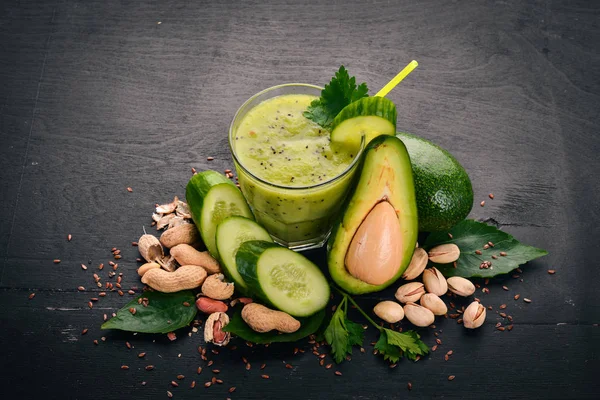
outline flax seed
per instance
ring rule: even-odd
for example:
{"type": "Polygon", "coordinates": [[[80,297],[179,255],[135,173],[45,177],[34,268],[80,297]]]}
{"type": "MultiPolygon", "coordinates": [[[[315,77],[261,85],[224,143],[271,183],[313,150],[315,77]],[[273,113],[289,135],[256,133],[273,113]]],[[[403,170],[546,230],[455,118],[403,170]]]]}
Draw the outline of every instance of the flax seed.
{"type": "Polygon", "coordinates": [[[495,194],[491,193],[487,196],[491,199],[494,199],[494,195],[495,194]]]}
{"type": "Polygon", "coordinates": [[[293,366],[292,365],[288,363],[288,364],[285,365],[285,368],[289,369],[293,369],[293,366]]]}
{"type": "Polygon", "coordinates": [[[214,160],[214,157],[210,156],[208,158],[207,156],[207,161],[211,161],[214,160]]]}
{"type": "Polygon", "coordinates": [[[123,296],[124,294],[125,293],[121,290],[118,290],[118,294],[119,296],[123,296]]]}
{"type": "Polygon", "coordinates": [[[502,326],[495,328],[500,331],[505,331],[506,328],[502,326]]]}
{"type": "Polygon", "coordinates": [[[503,304],[498,308],[502,309],[506,309],[507,305],[505,304],[503,304]]]}
{"type": "Polygon", "coordinates": [[[249,363],[248,362],[245,366],[246,371],[247,370],[250,370],[251,368],[251,364],[249,363]]]}
{"type": "Polygon", "coordinates": [[[67,241],[71,242],[70,241],[72,240],[72,236],[73,235],[69,234],[67,236],[67,241]]]}
{"type": "Polygon", "coordinates": [[[209,367],[213,365],[214,363],[214,361],[210,360],[209,362],[208,360],[207,366],[209,367]]]}
{"type": "Polygon", "coordinates": [[[507,253],[503,251],[498,254],[501,254],[499,255],[503,257],[507,256],[507,253]]]}
{"type": "Polygon", "coordinates": [[[435,339],[437,340],[435,340],[438,345],[441,345],[442,343],[441,339],[437,338],[435,339]]]}
{"type": "Polygon", "coordinates": [[[88,306],[91,310],[93,308],[93,304],[90,300],[88,303],[88,306]]]}
{"type": "Polygon", "coordinates": [[[507,328],[508,331],[512,331],[513,327],[512,323],[511,325],[508,325],[507,328]]]}
{"type": "Polygon", "coordinates": [[[518,295],[517,293],[514,297],[514,300],[518,300],[520,297],[519,293],[518,295]]]}
{"type": "Polygon", "coordinates": [[[449,360],[449,356],[447,354],[444,356],[444,360],[447,361],[449,360]]]}
{"type": "Polygon", "coordinates": [[[412,383],[409,381],[407,384],[407,388],[409,391],[412,390],[412,383]]]}
{"type": "Polygon", "coordinates": [[[233,386],[229,388],[228,391],[230,393],[231,393],[235,392],[236,388],[237,387],[233,386]]]}
{"type": "Polygon", "coordinates": [[[507,316],[507,314],[503,312],[499,313],[500,316],[504,318],[508,317],[507,316]]]}
{"type": "Polygon", "coordinates": [[[335,375],[340,376],[342,376],[342,373],[339,371],[335,371],[335,375]]]}
{"type": "Polygon", "coordinates": [[[205,383],[204,386],[206,388],[210,387],[212,384],[213,383],[209,381],[205,383]]]}
{"type": "Polygon", "coordinates": [[[502,286],[502,289],[506,291],[507,291],[510,289],[506,286],[502,286]]]}
{"type": "Polygon", "coordinates": [[[129,192],[133,192],[133,189],[131,187],[127,187],[127,191],[129,192]]]}
{"type": "Polygon", "coordinates": [[[123,370],[128,370],[129,368],[130,367],[126,365],[122,365],[121,368],[123,370]]]}
{"type": "Polygon", "coordinates": [[[449,375],[448,377],[448,381],[453,381],[455,378],[455,376],[453,375],[449,375]]]}
{"type": "Polygon", "coordinates": [[[215,374],[219,374],[221,371],[218,369],[214,369],[211,371],[215,374]]]}
{"type": "Polygon", "coordinates": [[[485,206],[485,201],[481,201],[480,206],[483,207],[485,206]]]}
{"type": "Polygon", "coordinates": [[[155,368],[154,365],[147,365],[145,368],[146,371],[150,371],[154,369],[155,368]]]}
{"type": "Polygon", "coordinates": [[[556,271],[552,269],[550,269],[546,272],[548,272],[548,274],[552,275],[556,273],[556,271]]]}
{"type": "Polygon", "coordinates": [[[193,380],[190,385],[190,388],[193,388],[191,389],[195,388],[196,384],[196,382],[197,381],[193,380]]]}
{"type": "Polygon", "coordinates": [[[129,312],[133,315],[137,314],[136,313],[136,309],[132,307],[130,309],[129,307],[129,312]]]}
{"type": "Polygon", "coordinates": [[[132,347],[132,345],[128,342],[125,343],[125,344],[128,349],[131,349],[132,347]]]}
{"type": "Polygon", "coordinates": [[[177,382],[173,381],[171,381],[170,384],[174,387],[178,387],[179,385],[177,382]]]}
{"type": "Polygon", "coordinates": [[[438,345],[434,345],[431,347],[431,351],[435,352],[437,349],[438,345]]]}
{"type": "Polygon", "coordinates": [[[98,340],[93,340],[94,345],[98,345],[99,344],[98,340]]]}
{"type": "Polygon", "coordinates": [[[59,259],[55,259],[52,261],[56,264],[60,263],[62,261],[59,259]]]}
{"type": "Polygon", "coordinates": [[[524,302],[529,303],[530,303],[532,302],[533,301],[528,298],[524,298],[524,302]]]}
{"type": "Polygon", "coordinates": [[[481,255],[483,253],[479,250],[477,250],[474,252],[478,255],[481,255]]]}

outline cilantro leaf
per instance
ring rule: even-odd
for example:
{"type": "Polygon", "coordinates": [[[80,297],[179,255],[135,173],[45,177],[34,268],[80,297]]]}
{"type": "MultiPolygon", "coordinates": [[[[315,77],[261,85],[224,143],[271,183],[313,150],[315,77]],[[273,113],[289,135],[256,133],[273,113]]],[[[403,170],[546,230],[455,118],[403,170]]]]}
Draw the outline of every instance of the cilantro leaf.
{"type": "Polygon", "coordinates": [[[394,331],[383,327],[378,341],[374,347],[384,356],[384,360],[388,360],[394,363],[398,361],[403,354],[411,360],[415,360],[418,355],[424,356],[429,352],[429,348],[420,340],[420,336],[414,331],[403,332],[403,333],[394,331]]]}
{"type": "Polygon", "coordinates": [[[324,335],[327,342],[331,347],[332,356],[337,363],[341,362],[345,359],[348,347],[352,348],[349,341],[349,334],[345,325],[345,314],[343,307],[339,307],[332,316],[329,324],[325,330],[324,335]]]}
{"type": "Polygon", "coordinates": [[[479,277],[492,277],[497,275],[509,273],[520,265],[549,253],[545,250],[522,244],[511,235],[494,227],[471,219],[467,219],[460,222],[449,231],[430,233],[422,247],[428,249],[441,244],[454,243],[460,248],[460,256],[454,269],[453,264],[436,265],[444,276],[479,277]],[[485,260],[491,262],[491,267],[482,269],[480,267],[485,260]],[[484,250],[484,246],[490,241],[495,245],[484,250]],[[483,254],[476,254],[477,250],[483,254]],[[452,234],[452,240],[448,234],[452,234]]]}
{"type": "Polygon", "coordinates": [[[313,101],[306,110],[303,115],[323,127],[329,129],[334,119],[341,110],[349,104],[363,97],[367,97],[368,88],[365,82],[357,86],[355,77],[350,77],[343,64],[339,70],[321,92],[321,97],[313,101]]]}

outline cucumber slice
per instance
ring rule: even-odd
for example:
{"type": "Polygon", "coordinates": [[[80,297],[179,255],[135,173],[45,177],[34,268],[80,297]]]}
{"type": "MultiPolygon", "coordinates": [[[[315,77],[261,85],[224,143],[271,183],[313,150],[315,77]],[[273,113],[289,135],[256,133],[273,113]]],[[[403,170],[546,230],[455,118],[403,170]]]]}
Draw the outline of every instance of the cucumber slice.
{"type": "Polygon", "coordinates": [[[221,261],[221,265],[225,274],[230,279],[234,281],[237,288],[243,293],[247,293],[247,285],[240,274],[237,267],[236,260],[236,254],[241,244],[250,240],[260,240],[272,242],[271,237],[267,231],[257,223],[250,219],[238,216],[231,216],[226,218],[216,226],[216,245],[221,261]]]}
{"type": "Polygon", "coordinates": [[[201,235],[205,245],[212,256],[219,259],[219,254],[217,249],[215,235],[217,226],[221,221],[230,216],[236,215],[254,219],[249,207],[241,192],[230,180],[220,173],[212,170],[207,170],[193,176],[188,183],[186,187],[186,199],[194,221],[201,235]]]}
{"type": "Polygon", "coordinates": [[[375,137],[383,134],[390,135],[395,135],[396,129],[397,111],[394,103],[384,97],[365,97],[351,103],[340,111],[332,123],[331,140],[333,144],[338,144],[354,148],[358,148],[363,135],[365,138],[365,145],[375,137]]]}
{"type": "Polygon", "coordinates": [[[239,272],[253,294],[272,306],[293,316],[302,317],[311,315],[324,308],[329,300],[330,290],[327,280],[319,268],[305,257],[293,251],[274,243],[258,240],[243,242],[236,255],[236,261],[239,272]]]}

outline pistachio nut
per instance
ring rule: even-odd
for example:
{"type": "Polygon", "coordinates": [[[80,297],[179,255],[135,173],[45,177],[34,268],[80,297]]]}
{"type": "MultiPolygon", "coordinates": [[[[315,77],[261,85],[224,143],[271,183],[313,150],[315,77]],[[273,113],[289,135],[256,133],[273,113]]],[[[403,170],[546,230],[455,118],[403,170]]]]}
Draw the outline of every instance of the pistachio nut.
{"type": "Polygon", "coordinates": [[[457,295],[464,297],[470,296],[474,293],[476,289],[473,283],[467,279],[461,277],[455,276],[447,279],[448,290],[457,295]]]}
{"type": "Polygon", "coordinates": [[[414,325],[420,327],[426,327],[430,325],[435,321],[435,317],[432,311],[424,307],[412,302],[408,302],[404,307],[404,312],[407,319],[414,325]]]}
{"type": "Polygon", "coordinates": [[[402,278],[406,280],[414,280],[423,272],[427,265],[428,259],[428,254],[424,249],[420,248],[415,248],[414,252],[408,267],[403,274],[402,278]]]}
{"type": "Polygon", "coordinates": [[[395,302],[391,301],[383,301],[374,306],[373,312],[381,319],[389,323],[396,323],[404,318],[404,311],[401,305],[395,302]]]}
{"type": "Polygon", "coordinates": [[[420,305],[432,311],[434,315],[442,315],[446,314],[448,310],[446,305],[442,299],[435,294],[431,293],[426,293],[421,297],[420,301],[420,305]]]}
{"type": "Polygon", "coordinates": [[[212,343],[218,346],[224,346],[228,344],[230,339],[230,332],[225,332],[221,329],[229,323],[229,318],[226,313],[222,312],[213,312],[207,319],[205,323],[204,335],[204,339],[206,343],[212,343]]]}
{"type": "Polygon", "coordinates": [[[475,329],[479,327],[484,323],[486,316],[486,308],[478,302],[474,301],[466,308],[463,314],[463,325],[467,328],[471,329],[475,329]]]}
{"type": "Polygon", "coordinates": [[[440,296],[444,295],[448,290],[448,286],[445,278],[437,268],[433,267],[424,270],[422,278],[426,291],[440,296]]]}
{"type": "Polygon", "coordinates": [[[459,247],[455,244],[451,243],[446,244],[438,245],[429,250],[428,255],[430,260],[435,263],[442,264],[446,264],[451,263],[457,260],[460,255],[460,251],[459,247]]]}
{"type": "Polygon", "coordinates": [[[415,302],[419,300],[420,298],[425,292],[424,284],[420,282],[412,282],[403,285],[398,288],[395,294],[396,299],[401,303],[415,302]]]}

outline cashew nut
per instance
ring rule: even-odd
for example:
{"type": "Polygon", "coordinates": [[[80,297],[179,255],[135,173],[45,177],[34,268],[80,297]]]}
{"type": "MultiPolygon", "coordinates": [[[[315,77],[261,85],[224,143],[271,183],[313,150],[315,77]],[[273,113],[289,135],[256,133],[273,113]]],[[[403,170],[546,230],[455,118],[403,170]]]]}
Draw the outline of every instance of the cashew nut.
{"type": "Polygon", "coordinates": [[[206,296],[213,299],[219,300],[223,300],[228,299],[233,295],[234,291],[234,284],[232,283],[224,282],[224,274],[215,274],[209,276],[202,285],[202,293],[206,296]]]}
{"type": "Polygon", "coordinates": [[[283,333],[292,333],[298,330],[301,326],[300,322],[285,312],[272,310],[262,305],[255,303],[251,303],[244,306],[241,314],[244,321],[255,331],[261,333],[268,332],[274,329],[283,333]]]}
{"type": "Polygon", "coordinates": [[[188,266],[182,266],[173,272],[169,272],[159,268],[151,269],[144,274],[141,279],[142,283],[146,284],[159,292],[170,293],[188,289],[193,289],[202,285],[206,278],[207,274],[203,267],[187,265],[188,266]]]}

